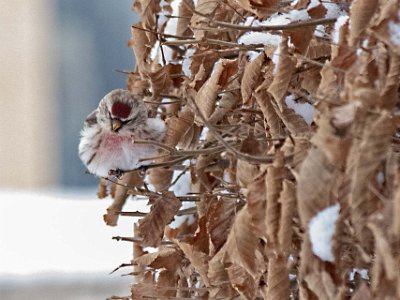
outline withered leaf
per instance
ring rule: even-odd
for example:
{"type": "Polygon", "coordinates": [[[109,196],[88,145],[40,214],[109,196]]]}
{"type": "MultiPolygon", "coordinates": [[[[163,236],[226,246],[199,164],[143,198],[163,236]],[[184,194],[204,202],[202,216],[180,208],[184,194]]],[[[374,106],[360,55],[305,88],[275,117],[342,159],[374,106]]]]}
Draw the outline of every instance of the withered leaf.
{"type": "Polygon", "coordinates": [[[229,279],[232,287],[236,289],[244,299],[254,299],[256,295],[258,283],[255,280],[244,268],[238,265],[234,264],[226,269],[228,273],[229,279]]]}
{"type": "Polygon", "coordinates": [[[235,210],[236,206],[235,202],[230,198],[221,197],[218,201],[212,201],[207,211],[207,228],[209,232],[211,241],[213,244],[216,253],[220,249],[225,242],[227,238],[230,228],[234,218],[235,210]]]}
{"type": "Polygon", "coordinates": [[[277,71],[271,84],[268,89],[268,91],[274,98],[280,108],[282,109],[282,105],[284,102],[284,95],[286,94],[291,78],[296,66],[296,59],[292,56],[289,55],[288,47],[287,42],[288,44],[287,38],[282,38],[280,45],[280,49],[278,65],[275,67],[277,71]]]}
{"type": "Polygon", "coordinates": [[[139,221],[139,230],[140,234],[143,238],[143,245],[147,246],[156,247],[160,245],[162,239],[164,234],[164,230],[165,226],[171,222],[181,206],[181,202],[175,196],[173,192],[166,192],[162,195],[157,198],[152,206],[149,214],[139,221]]]}
{"type": "Polygon", "coordinates": [[[193,245],[187,243],[181,242],[177,242],[177,244],[183,252],[192,265],[199,274],[204,284],[204,285],[209,286],[209,280],[207,275],[208,269],[209,256],[203,252],[195,250],[193,245]]]}
{"type": "Polygon", "coordinates": [[[255,253],[259,244],[259,237],[255,234],[260,231],[252,221],[251,223],[251,216],[247,205],[245,205],[236,216],[228,237],[226,244],[226,254],[225,261],[228,261],[236,265],[241,267],[255,278],[259,275],[259,265],[258,267],[255,253]]]}
{"type": "Polygon", "coordinates": [[[251,62],[247,64],[244,70],[241,86],[242,99],[243,105],[248,106],[251,104],[251,100],[253,92],[254,92],[256,87],[260,84],[262,69],[262,67],[266,59],[266,56],[263,51],[260,55],[251,62]]]}
{"type": "MultiPolygon", "coordinates": [[[[204,84],[199,90],[194,99],[203,115],[207,118],[212,114],[215,109],[215,103],[217,99],[218,93],[227,83],[228,79],[236,72],[237,68],[237,60],[223,60],[218,64],[217,64],[211,76],[204,84]]],[[[202,122],[200,118],[196,118],[196,123],[201,124],[202,122]]]]}
{"type": "Polygon", "coordinates": [[[182,259],[182,253],[173,248],[164,248],[156,252],[144,254],[134,260],[134,264],[135,263],[141,266],[147,267],[151,267],[155,269],[159,269],[164,268],[173,271],[179,268],[180,263],[182,259]]]}

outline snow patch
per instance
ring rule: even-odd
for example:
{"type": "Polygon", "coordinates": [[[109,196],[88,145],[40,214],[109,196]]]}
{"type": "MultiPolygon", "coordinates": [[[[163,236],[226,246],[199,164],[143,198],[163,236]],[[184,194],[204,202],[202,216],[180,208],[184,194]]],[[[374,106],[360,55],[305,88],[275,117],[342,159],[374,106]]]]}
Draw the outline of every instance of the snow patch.
{"type": "Polygon", "coordinates": [[[260,52],[254,51],[249,51],[248,50],[247,55],[249,62],[251,62],[259,56],[260,52]]]}
{"type": "MultiPolygon", "coordinates": [[[[391,42],[396,45],[399,46],[400,46],[400,24],[399,22],[395,22],[391,21],[388,24],[388,28],[391,42]]],[[[400,11],[398,14],[398,18],[400,21],[400,11]]]]}
{"type": "Polygon", "coordinates": [[[317,37],[321,37],[321,38],[325,37],[326,33],[325,32],[325,26],[320,24],[321,25],[317,25],[315,31],[314,30],[314,35],[317,37]]]}
{"type": "Polygon", "coordinates": [[[289,95],[285,97],[285,102],[289,108],[293,109],[297,114],[301,115],[309,126],[310,126],[313,120],[314,110],[314,106],[308,103],[299,103],[295,101],[295,96],[293,95],[289,95]]]}
{"type": "Polygon", "coordinates": [[[244,34],[238,39],[238,43],[241,44],[250,45],[254,44],[273,45],[278,45],[280,41],[281,37],[279,35],[275,35],[265,32],[248,32],[244,34]]]}
{"type": "Polygon", "coordinates": [[[339,215],[340,207],[339,203],[335,204],[335,205],[328,207],[321,211],[316,214],[310,221],[308,226],[309,232],[313,253],[317,256],[324,261],[334,262],[334,257],[332,251],[332,238],[335,231],[335,224],[337,220],[339,215]]]}
{"type": "Polygon", "coordinates": [[[349,280],[352,281],[353,281],[356,273],[360,275],[362,279],[369,280],[369,278],[368,269],[365,269],[353,268],[349,275],[349,280]]]}
{"type": "Polygon", "coordinates": [[[339,42],[339,36],[340,28],[349,20],[349,16],[340,16],[335,23],[334,28],[334,30],[332,34],[332,41],[336,44],[340,43],[339,42]]]}
{"type": "Polygon", "coordinates": [[[191,48],[186,51],[185,59],[184,57],[182,64],[182,69],[184,73],[187,77],[191,77],[192,74],[191,73],[190,66],[192,62],[192,57],[195,51],[195,49],[193,48],[191,48]]]}
{"type": "MultiPolygon", "coordinates": [[[[41,191],[21,191],[0,189],[0,234],[1,238],[0,249],[0,274],[15,274],[21,275],[36,274],[40,272],[110,272],[124,260],[129,260],[132,256],[132,245],[117,242],[111,239],[114,236],[132,236],[132,222],[138,218],[126,217],[119,217],[118,227],[111,227],[104,224],[103,215],[112,202],[109,198],[102,200],[97,199],[95,190],[84,192],[77,190],[73,193],[41,191]]],[[[124,211],[148,211],[147,200],[139,200],[133,201],[129,199],[124,207],[124,211]]]]}

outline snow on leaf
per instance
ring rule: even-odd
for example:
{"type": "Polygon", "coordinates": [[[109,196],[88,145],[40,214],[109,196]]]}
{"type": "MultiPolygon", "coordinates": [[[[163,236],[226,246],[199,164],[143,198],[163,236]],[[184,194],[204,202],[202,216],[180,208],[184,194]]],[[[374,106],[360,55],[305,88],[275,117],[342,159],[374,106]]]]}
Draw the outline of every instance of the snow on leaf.
{"type": "Polygon", "coordinates": [[[309,233],[313,251],[316,256],[325,261],[334,262],[334,258],[332,250],[332,241],[333,235],[335,231],[335,224],[338,218],[340,207],[339,203],[334,205],[330,206],[319,212],[309,221],[308,228],[309,233]]]}

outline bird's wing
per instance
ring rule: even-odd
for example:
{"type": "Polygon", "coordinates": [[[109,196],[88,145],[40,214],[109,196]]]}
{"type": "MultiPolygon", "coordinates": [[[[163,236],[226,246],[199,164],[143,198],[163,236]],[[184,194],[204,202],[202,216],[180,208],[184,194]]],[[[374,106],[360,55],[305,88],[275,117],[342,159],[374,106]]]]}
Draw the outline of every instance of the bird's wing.
{"type": "Polygon", "coordinates": [[[88,115],[85,120],[85,126],[90,127],[95,124],[97,124],[97,119],[98,109],[96,109],[88,115]]]}

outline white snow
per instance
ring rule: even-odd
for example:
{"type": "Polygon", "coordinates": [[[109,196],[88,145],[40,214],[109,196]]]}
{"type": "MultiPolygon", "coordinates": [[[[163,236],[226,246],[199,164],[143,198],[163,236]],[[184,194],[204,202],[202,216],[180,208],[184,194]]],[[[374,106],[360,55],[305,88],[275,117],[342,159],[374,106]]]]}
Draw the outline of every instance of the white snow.
{"type": "Polygon", "coordinates": [[[384,173],[381,170],[376,176],[376,182],[382,185],[384,183],[385,179],[384,173]]]}
{"type": "Polygon", "coordinates": [[[369,280],[369,278],[368,269],[353,268],[349,275],[349,279],[350,281],[354,280],[355,275],[356,273],[360,275],[362,279],[369,280]]]}
{"type": "MultiPolygon", "coordinates": [[[[164,30],[164,33],[167,34],[176,35],[177,28],[178,18],[170,18],[168,21],[164,30]]],[[[172,15],[175,16],[179,16],[179,6],[182,0],[174,0],[171,4],[172,11],[172,15]]]]}
{"type": "MultiPolygon", "coordinates": [[[[150,58],[153,60],[157,59],[157,61],[160,65],[164,65],[163,64],[162,54],[159,41],[157,41],[152,48],[150,54],[150,58]]],[[[176,35],[177,26],[178,18],[169,18],[166,24],[164,31],[165,34],[176,35]]],[[[163,49],[164,57],[167,64],[172,60],[172,52],[173,52],[171,48],[167,46],[163,46],[162,51],[163,49]]],[[[174,0],[171,4],[172,12],[172,16],[179,16],[179,6],[182,0],[174,0]]],[[[157,27],[160,28],[162,24],[167,20],[164,14],[160,14],[158,22],[159,26],[157,27]]],[[[167,5],[167,4],[164,0],[159,4],[162,6],[167,5]]],[[[176,40],[173,38],[167,38],[170,40],[176,40]]]]}
{"type": "Polygon", "coordinates": [[[247,53],[248,61],[250,62],[252,61],[258,57],[260,53],[256,51],[248,51],[247,53]]]}
{"type": "Polygon", "coordinates": [[[349,20],[349,16],[345,15],[341,16],[340,16],[335,23],[334,28],[334,30],[332,34],[332,41],[336,44],[340,43],[339,42],[339,36],[340,28],[349,20]]]}
{"type": "Polygon", "coordinates": [[[280,57],[280,42],[276,47],[276,48],[272,56],[272,61],[274,65],[273,75],[276,75],[278,70],[279,61],[280,57]]]}
{"type": "Polygon", "coordinates": [[[297,114],[301,115],[309,126],[310,126],[313,120],[314,110],[314,106],[308,103],[297,103],[295,100],[296,97],[293,95],[289,95],[285,97],[285,102],[289,108],[293,109],[297,114]]]}
{"type": "Polygon", "coordinates": [[[322,260],[332,262],[334,261],[334,257],[332,251],[332,238],[335,231],[335,224],[338,218],[340,207],[339,203],[335,204],[335,205],[328,207],[321,211],[316,214],[310,221],[308,226],[309,232],[313,253],[317,256],[322,260]]]}
{"type": "Polygon", "coordinates": [[[238,43],[241,44],[250,45],[254,44],[273,45],[278,45],[281,39],[282,38],[278,35],[274,35],[267,32],[247,32],[241,36],[238,40],[238,43]]]}
{"type": "MultiPolygon", "coordinates": [[[[394,45],[400,46],[400,22],[396,22],[390,21],[388,23],[388,27],[390,38],[390,39],[394,45]]],[[[398,14],[398,18],[400,21],[400,11],[398,14]]]]}
{"type": "Polygon", "coordinates": [[[325,18],[334,18],[338,17],[342,15],[345,15],[346,13],[340,9],[339,5],[338,5],[335,3],[330,3],[324,2],[323,5],[327,10],[327,12],[325,16],[325,18]]]}
{"type": "Polygon", "coordinates": [[[191,73],[190,66],[192,62],[192,57],[195,51],[195,49],[193,48],[189,48],[186,52],[185,57],[182,62],[182,69],[184,73],[187,77],[191,77],[192,74],[191,73]]]}
{"type": "Polygon", "coordinates": [[[315,31],[314,30],[314,35],[317,37],[321,37],[321,38],[325,37],[326,33],[325,32],[325,26],[320,24],[321,25],[317,25],[315,31]]]}
{"type": "MultiPolygon", "coordinates": [[[[127,242],[118,242],[110,238],[114,236],[132,236],[132,222],[138,218],[126,217],[120,217],[118,227],[110,227],[105,225],[102,217],[108,207],[111,203],[111,199],[101,200],[97,199],[95,191],[91,191],[90,195],[81,193],[73,195],[67,195],[63,193],[31,191],[0,190],[0,274],[13,274],[20,275],[35,274],[41,272],[95,272],[108,273],[123,262],[128,262],[132,256],[132,244],[127,242]]],[[[128,201],[124,208],[125,211],[148,211],[147,200],[128,201]]]]}

